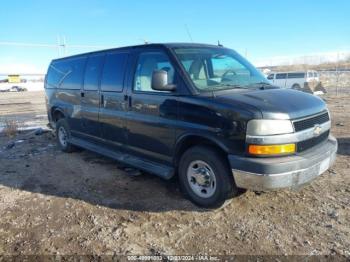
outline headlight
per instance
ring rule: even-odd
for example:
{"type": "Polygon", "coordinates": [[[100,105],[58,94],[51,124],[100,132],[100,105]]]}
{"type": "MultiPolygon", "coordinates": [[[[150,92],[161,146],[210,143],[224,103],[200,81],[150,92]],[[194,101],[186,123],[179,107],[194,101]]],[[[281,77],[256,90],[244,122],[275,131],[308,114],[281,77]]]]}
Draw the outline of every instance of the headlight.
{"type": "Polygon", "coordinates": [[[289,133],[293,133],[294,131],[292,124],[290,120],[277,120],[257,119],[253,119],[255,120],[250,120],[247,125],[247,135],[255,136],[272,135],[285,134],[289,133]]]}

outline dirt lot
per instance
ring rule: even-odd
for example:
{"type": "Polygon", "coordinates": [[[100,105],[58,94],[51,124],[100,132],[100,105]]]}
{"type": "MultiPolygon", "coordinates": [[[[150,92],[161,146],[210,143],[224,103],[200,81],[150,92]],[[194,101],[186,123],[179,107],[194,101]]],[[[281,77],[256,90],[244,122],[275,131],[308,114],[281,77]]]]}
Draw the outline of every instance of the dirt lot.
{"type": "MultiPolygon", "coordinates": [[[[297,192],[284,190],[276,192],[258,193],[248,191],[236,198],[223,208],[218,210],[203,210],[196,207],[187,200],[183,199],[176,181],[167,182],[150,175],[132,176],[114,161],[87,151],[81,151],[69,154],[62,153],[56,148],[53,135],[49,132],[39,135],[29,134],[20,134],[15,138],[16,142],[12,148],[4,148],[9,142],[8,137],[0,136],[0,254],[8,255],[15,254],[92,254],[96,255],[117,254],[209,254],[214,255],[237,254],[263,255],[268,254],[318,255],[335,254],[350,256],[350,178],[349,174],[350,160],[350,109],[349,96],[344,97],[325,97],[331,110],[334,135],[338,138],[339,144],[338,158],[334,167],[308,186],[297,192]]],[[[29,121],[35,120],[35,116],[45,115],[44,99],[42,93],[24,93],[22,94],[0,94],[0,107],[1,117],[16,117],[29,121]]]]}

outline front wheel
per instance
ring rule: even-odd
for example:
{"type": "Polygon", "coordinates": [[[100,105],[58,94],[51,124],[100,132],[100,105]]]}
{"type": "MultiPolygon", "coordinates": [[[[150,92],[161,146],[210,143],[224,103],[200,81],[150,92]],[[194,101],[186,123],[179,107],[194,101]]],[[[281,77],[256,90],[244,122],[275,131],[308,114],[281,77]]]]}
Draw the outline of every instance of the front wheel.
{"type": "Polygon", "coordinates": [[[299,84],[294,84],[292,87],[292,89],[296,90],[301,91],[301,88],[299,84]]]}
{"type": "Polygon", "coordinates": [[[196,146],[186,151],[181,158],[179,166],[179,178],[181,189],[190,200],[195,204],[202,207],[211,208],[220,207],[230,196],[238,195],[238,190],[233,179],[232,173],[223,155],[222,155],[214,149],[204,146],[196,146]]]}
{"type": "Polygon", "coordinates": [[[74,147],[73,145],[69,143],[70,137],[70,129],[68,124],[66,120],[65,119],[61,119],[57,121],[56,126],[56,135],[57,143],[60,149],[64,152],[73,152],[75,148],[74,147]]]}

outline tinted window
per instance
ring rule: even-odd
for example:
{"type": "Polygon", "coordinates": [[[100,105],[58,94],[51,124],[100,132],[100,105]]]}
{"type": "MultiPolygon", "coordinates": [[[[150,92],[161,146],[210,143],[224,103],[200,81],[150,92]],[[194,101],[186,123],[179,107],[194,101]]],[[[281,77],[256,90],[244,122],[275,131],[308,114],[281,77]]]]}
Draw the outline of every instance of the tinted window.
{"type": "Polygon", "coordinates": [[[135,74],[134,81],[134,90],[141,91],[163,92],[151,89],[151,83],[152,75],[154,70],[163,70],[168,72],[168,84],[172,84],[174,79],[174,69],[170,62],[168,58],[164,53],[160,52],[152,52],[148,53],[144,53],[139,56],[138,62],[135,74]]]}
{"type": "Polygon", "coordinates": [[[82,82],[83,74],[86,59],[84,56],[79,58],[72,58],[64,60],[56,61],[51,64],[48,72],[47,81],[48,85],[64,89],[75,89],[80,90],[82,82]]]}
{"type": "Polygon", "coordinates": [[[85,69],[84,84],[84,90],[98,90],[99,80],[103,62],[104,55],[97,55],[93,56],[89,56],[87,64],[85,69]]]}
{"type": "Polygon", "coordinates": [[[282,73],[280,74],[276,74],[276,79],[286,79],[287,75],[286,73],[282,73]]]}
{"type": "Polygon", "coordinates": [[[124,76],[126,65],[128,54],[126,53],[109,53],[111,54],[107,54],[105,59],[105,63],[103,67],[103,72],[101,82],[101,90],[106,91],[114,91],[121,92],[123,89],[123,84],[124,76]]]}
{"type": "Polygon", "coordinates": [[[266,78],[270,80],[274,79],[274,74],[270,74],[270,75],[266,78]]]}
{"type": "Polygon", "coordinates": [[[82,75],[86,58],[73,58],[71,59],[52,62],[49,68],[46,80],[49,88],[56,87],[66,89],[80,89],[82,80],[82,75]]]}
{"type": "Polygon", "coordinates": [[[305,73],[301,72],[300,73],[298,72],[296,73],[288,73],[288,78],[304,78],[305,77],[305,73]]]}
{"type": "Polygon", "coordinates": [[[64,74],[64,73],[60,71],[54,63],[51,63],[48,70],[46,77],[46,83],[45,87],[48,88],[57,88],[58,84],[58,83],[64,74]]]}
{"type": "Polygon", "coordinates": [[[312,72],[308,72],[308,77],[313,77],[313,73],[312,72]]]}

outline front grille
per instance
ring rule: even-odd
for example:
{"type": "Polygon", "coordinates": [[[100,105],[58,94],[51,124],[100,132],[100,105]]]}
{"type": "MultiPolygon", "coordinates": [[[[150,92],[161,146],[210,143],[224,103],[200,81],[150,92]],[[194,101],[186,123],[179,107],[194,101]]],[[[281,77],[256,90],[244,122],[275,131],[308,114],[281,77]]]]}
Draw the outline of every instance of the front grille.
{"type": "Polygon", "coordinates": [[[323,142],[323,141],[327,140],[327,139],[329,135],[330,131],[329,130],[325,132],[324,133],[317,137],[312,138],[307,140],[302,141],[297,143],[297,152],[302,152],[318,144],[323,142]]]}
{"type": "Polygon", "coordinates": [[[301,131],[306,129],[314,127],[317,124],[321,124],[326,122],[329,121],[329,116],[328,112],[326,112],[322,114],[314,117],[311,117],[306,119],[298,120],[293,122],[294,126],[295,132],[301,131]]]}

